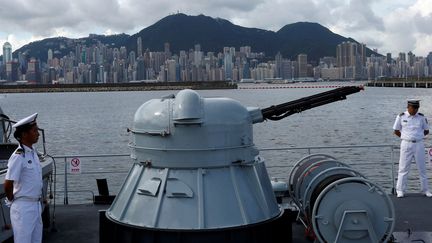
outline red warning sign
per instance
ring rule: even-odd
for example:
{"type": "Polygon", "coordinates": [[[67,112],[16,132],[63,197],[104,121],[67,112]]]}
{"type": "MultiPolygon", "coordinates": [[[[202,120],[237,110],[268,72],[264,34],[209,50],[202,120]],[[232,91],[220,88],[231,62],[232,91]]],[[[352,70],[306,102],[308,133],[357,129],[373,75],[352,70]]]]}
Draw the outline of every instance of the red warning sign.
{"type": "Polygon", "coordinates": [[[70,160],[69,167],[69,173],[73,174],[77,174],[81,173],[81,162],[79,158],[73,158],[70,160]]]}

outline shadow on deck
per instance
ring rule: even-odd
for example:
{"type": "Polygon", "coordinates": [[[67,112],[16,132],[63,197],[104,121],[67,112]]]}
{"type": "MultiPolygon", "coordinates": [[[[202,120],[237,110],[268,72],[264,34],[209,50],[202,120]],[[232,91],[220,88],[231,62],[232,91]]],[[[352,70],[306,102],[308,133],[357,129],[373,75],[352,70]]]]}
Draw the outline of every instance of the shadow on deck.
{"type": "MultiPolygon", "coordinates": [[[[58,232],[53,232],[50,230],[45,230],[43,240],[44,243],[58,242],[67,243],[71,242],[88,243],[92,243],[99,242],[99,222],[98,211],[107,209],[109,205],[57,205],[56,210],[56,218],[55,225],[58,232]]],[[[432,238],[432,198],[428,198],[420,194],[409,194],[403,198],[396,198],[394,195],[390,196],[394,204],[396,213],[396,223],[394,235],[398,242],[411,242],[414,238],[423,240],[423,242],[431,242],[432,238]]],[[[293,222],[293,242],[299,243],[310,242],[303,237],[304,233],[304,229],[302,225],[293,222]]]]}

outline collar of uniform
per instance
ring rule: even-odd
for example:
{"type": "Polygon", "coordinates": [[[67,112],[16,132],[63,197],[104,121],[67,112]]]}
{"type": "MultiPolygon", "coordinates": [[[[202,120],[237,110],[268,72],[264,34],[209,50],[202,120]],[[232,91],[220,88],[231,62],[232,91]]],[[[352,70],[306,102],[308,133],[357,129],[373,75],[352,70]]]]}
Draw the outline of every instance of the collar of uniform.
{"type": "Polygon", "coordinates": [[[409,117],[413,117],[418,116],[418,111],[416,114],[412,115],[407,111],[405,111],[405,115],[409,117]]]}
{"type": "Polygon", "coordinates": [[[25,145],[22,145],[22,146],[25,151],[25,153],[32,153],[34,149],[31,147],[31,148],[25,145]]]}

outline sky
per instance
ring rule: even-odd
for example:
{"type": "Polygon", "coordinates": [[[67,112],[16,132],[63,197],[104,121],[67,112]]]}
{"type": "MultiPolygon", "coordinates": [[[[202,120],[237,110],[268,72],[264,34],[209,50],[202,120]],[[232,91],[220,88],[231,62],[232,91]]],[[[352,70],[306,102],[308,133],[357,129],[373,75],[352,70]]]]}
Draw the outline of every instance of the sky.
{"type": "MultiPolygon", "coordinates": [[[[395,56],[400,52],[407,52],[411,51],[418,56],[425,56],[432,51],[432,0],[234,0],[185,0],[181,1],[169,0],[33,0],[0,0],[0,47],[7,41],[11,43],[14,50],[30,42],[50,37],[62,36],[71,38],[86,37],[89,33],[100,34],[113,34],[122,33],[133,34],[151,25],[166,16],[177,12],[193,15],[202,14],[216,18],[224,18],[238,25],[276,31],[288,24],[301,21],[316,22],[343,36],[352,38],[383,54],[390,52],[395,56]]],[[[4,52],[1,47],[0,53],[4,52]]]]}

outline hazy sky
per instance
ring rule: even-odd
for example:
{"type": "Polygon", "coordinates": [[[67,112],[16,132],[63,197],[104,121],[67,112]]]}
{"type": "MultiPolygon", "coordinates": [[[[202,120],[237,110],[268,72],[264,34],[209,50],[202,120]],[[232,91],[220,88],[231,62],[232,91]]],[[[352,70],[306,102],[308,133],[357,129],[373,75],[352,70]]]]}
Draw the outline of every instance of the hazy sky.
{"type": "Polygon", "coordinates": [[[26,0],[0,0],[0,48],[6,40],[11,43],[14,50],[30,42],[48,37],[61,36],[74,38],[88,36],[89,33],[104,34],[124,33],[133,34],[172,13],[180,12],[190,15],[196,15],[200,14],[227,19],[236,24],[247,27],[254,27],[276,31],[288,24],[300,21],[318,22],[336,33],[347,37],[351,37],[371,48],[377,48],[380,53],[392,52],[394,56],[399,52],[413,51],[417,56],[426,56],[432,49],[432,0],[210,0],[185,0],[181,1],[167,0],[41,0],[34,1],[26,0]]]}

